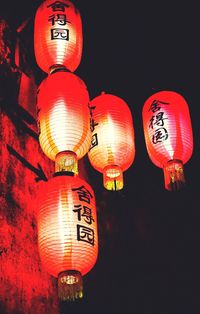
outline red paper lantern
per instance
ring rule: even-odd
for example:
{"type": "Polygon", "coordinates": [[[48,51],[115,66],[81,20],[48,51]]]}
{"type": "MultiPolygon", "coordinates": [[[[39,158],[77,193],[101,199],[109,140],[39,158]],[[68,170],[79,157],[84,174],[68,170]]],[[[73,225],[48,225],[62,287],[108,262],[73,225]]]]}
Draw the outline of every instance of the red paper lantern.
{"type": "MultiPolygon", "coordinates": [[[[88,151],[91,141],[90,121],[89,102],[89,97],[87,89],[83,81],[73,73],[61,71],[58,71],[48,76],[40,85],[38,91],[38,98],[37,102],[38,110],[39,134],[39,140],[42,150],[48,157],[54,161],[58,157],[62,159],[63,163],[63,167],[69,166],[67,170],[72,171],[77,167],[76,158],[79,159],[83,157],[88,151]],[[70,158],[64,158],[67,154],[70,158]]],[[[59,170],[61,171],[65,169],[63,168],[59,170]]]]}
{"type": "Polygon", "coordinates": [[[96,262],[98,251],[97,219],[94,192],[88,183],[76,176],[59,175],[52,178],[46,183],[43,183],[44,187],[40,191],[38,218],[38,237],[39,251],[42,264],[48,273],[55,277],[58,277],[58,290],[59,298],[63,300],[71,300],[82,297],[83,293],[82,288],[82,277],[90,271],[96,262]]]}
{"type": "Polygon", "coordinates": [[[130,109],[124,100],[114,95],[102,93],[101,95],[93,99],[90,104],[91,116],[92,140],[90,149],[88,153],[89,160],[95,169],[103,173],[104,183],[104,187],[109,190],[119,190],[123,188],[123,175],[122,173],[130,167],[134,160],[135,155],[134,132],[132,117],[130,109]]]}
{"type": "Polygon", "coordinates": [[[165,188],[169,190],[175,190],[179,189],[183,186],[185,181],[183,171],[183,166],[191,157],[193,150],[193,137],[189,109],[186,100],[178,93],[171,91],[160,91],[149,97],[146,101],[143,108],[143,122],[146,145],[149,156],[153,163],[157,166],[164,169],[165,183],[165,188]]]}
{"type": "Polygon", "coordinates": [[[58,1],[52,0],[45,0],[39,7],[36,13],[34,27],[34,48],[36,61],[38,65],[43,71],[48,72],[56,68],[65,67],[72,72],[76,70],[81,60],[83,40],[82,37],[82,21],[79,12],[71,2],[67,0],[58,1]]]}

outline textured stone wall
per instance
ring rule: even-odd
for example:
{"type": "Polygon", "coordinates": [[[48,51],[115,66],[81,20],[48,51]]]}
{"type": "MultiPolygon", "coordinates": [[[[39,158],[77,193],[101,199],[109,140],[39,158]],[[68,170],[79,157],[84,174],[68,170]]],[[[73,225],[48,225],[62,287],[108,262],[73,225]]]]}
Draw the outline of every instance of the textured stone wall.
{"type": "MultiPolygon", "coordinates": [[[[32,313],[58,313],[58,307],[56,279],[48,275],[41,265],[38,252],[37,239],[37,200],[38,190],[42,182],[52,176],[54,169],[54,163],[47,158],[41,150],[38,141],[38,134],[36,119],[36,97],[37,87],[32,73],[29,71],[28,76],[20,69],[20,59],[18,66],[14,63],[13,40],[14,36],[6,21],[1,21],[0,26],[0,75],[0,103],[1,107],[0,118],[0,150],[1,154],[0,163],[1,172],[0,189],[0,314],[6,313],[13,314],[21,313],[25,314],[32,313]]],[[[20,57],[22,62],[24,58],[24,51],[20,57]]]]}
{"type": "Polygon", "coordinates": [[[21,82],[25,98],[21,92],[21,101],[22,105],[29,104],[29,110],[18,104],[12,98],[12,103],[6,103],[2,104],[3,110],[1,111],[0,124],[1,137],[0,148],[1,153],[0,164],[1,171],[0,222],[0,313],[57,313],[58,311],[56,280],[47,274],[40,263],[37,246],[37,225],[36,221],[37,207],[37,198],[38,190],[42,181],[52,175],[54,168],[54,164],[45,157],[39,146],[37,136],[37,128],[34,115],[35,105],[35,94],[36,90],[33,82],[25,76],[21,81],[21,74],[19,73],[19,79],[15,82],[21,82]],[[25,79],[26,84],[22,83],[25,79]]]}

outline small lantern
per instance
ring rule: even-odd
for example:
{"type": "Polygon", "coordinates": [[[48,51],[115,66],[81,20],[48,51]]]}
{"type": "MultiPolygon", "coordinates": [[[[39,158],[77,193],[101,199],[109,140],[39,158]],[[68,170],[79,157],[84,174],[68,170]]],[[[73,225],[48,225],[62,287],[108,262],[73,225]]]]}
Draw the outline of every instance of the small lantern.
{"type": "Polygon", "coordinates": [[[91,142],[90,120],[89,101],[89,97],[87,89],[83,81],[73,73],[62,71],[52,73],[40,84],[38,91],[38,98],[37,102],[38,112],[39,136],[39,140],[42,150],[51,160],[56,161],[57,167],[56,171],[73,171],[74,173],[78,173],[77,161],[87,153],[91,142]]]}
{"type": "Polygon", "coordinates": [[[55,176],[43,184],[43,189],[40,190],[38,217],[38,239],[39,251],[42,264],[48,273],[55,277],[58,277],[58,295],[61,301],[70,301],[83,297],[83,286],[82,277],[92,269],[97,259],[98,251],[97,217],[96,212],[94,192],[88,183],[76,176],[71,176],[58,172],[55,176]]]}
{"type": "Polygon", "coordinates": [[[193,151],[193,137],[189,109],[186,100],[178,93],[171,91],[160,91],[149,97],[146,101],[143,108],[143,122],[146,145],[149,156],[153,163],[164,170],[165,186],[166,190],[178,190],[184,186],[185,182],[183,169],[183,165],[190,159],[193,151]]]}
{"type": "Polygon", "coordinates": [[[88,154],[89,159],[93,167],[98,171],[103,173],[104,187],[108,190],[121,190],[123,187],[123,172],[130,167],[134,160],[135,154],[134,131],[131,112],[125,101],[114,95],[102,93],[101,95],[93,99],[90,104],[91,118],[92,142],[88,154]]]}
{"type": "Polygon", "coordinates": [[[82,21],[79,12],[71,2],[67,0],[58,1],[52,0],[45,0],[39,7],[36,13],[34,27],[34,48],[36,61],[38,65],[44,72],[48,73],[57,68],[67,68],[69,71],[74,72],[78,66],[81,60],[83,40],[82,37],[82,21]]]}

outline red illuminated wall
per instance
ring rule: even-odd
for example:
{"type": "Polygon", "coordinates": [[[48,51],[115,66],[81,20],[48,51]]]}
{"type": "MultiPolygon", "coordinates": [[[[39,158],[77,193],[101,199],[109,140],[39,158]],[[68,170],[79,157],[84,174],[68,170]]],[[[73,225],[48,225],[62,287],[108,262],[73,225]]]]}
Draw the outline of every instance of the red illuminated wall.
{"type": "MultiPolygon", "coordinates": [[[[0,220],[0,313],[58,313],[58,304],[56,292],[56,280],[47,274],[40,263],[37,245],[37,227],[36,222],[37,200],[37,192],[41,181],[36,182],[37,174],[37,170],[40,178],[38,162],[47,177],[49,177],[54,169],[54,165],[43,155],[36,139],[31,134],[27,134],[29,129],[36,133],[37,129],[35,124],[30,125],[23,121],[20,122],[21,115],[13,108],[13,112],[2,112],[0,117],[1,139],[0,149],[2,153],[0,161],[1,173],[0,220]],[[27,126],[27,133],[23,125],[23,124],[27,126]],[[24,159],[18,159],[19,155],[24,159]],[[13,154],[18,154],[17,157],[13,154]]],[[[29,93],[31,101],[31,95],[33,89],[29,93]]],[[[32,106],[36,105],[32,101],[32,106]]]]}

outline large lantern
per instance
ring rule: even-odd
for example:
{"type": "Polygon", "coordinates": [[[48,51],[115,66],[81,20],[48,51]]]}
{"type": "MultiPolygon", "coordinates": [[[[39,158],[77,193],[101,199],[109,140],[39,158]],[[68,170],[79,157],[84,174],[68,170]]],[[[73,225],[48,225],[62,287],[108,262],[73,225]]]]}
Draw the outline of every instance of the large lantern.
{"type": "Polygon", "coordinates": [[[44,71],[48,73],[53,69],[65,67],[72,72],[76,70],[80,62],[82,53],[82,24],[79,12],[70,1],[66,0],[59,1],[51,0],[45,0],[39,7],[36,13],[34,27],[34,48],[36,61],[39,67],[44,71]]]}
{"type": "Polygon", "coordinates": [[[129,168],[133,162],[135,155],[134,132],[132,117],[131,112],[125,101],[118,97],[111,94],[102,93],[101,95],[93,99],[90,104],[91,116],[92,140],[88,155],[90,161],[93,167],[100,172],[103,173],[104,187],[109,190],[119,190],[123,188],[123,172],[129,168]]]}
{"type": "Polygon", "coordinates": [[[89,97],[87,89],[83,81],[73,73],[62,71],[51,73],[40,85],[38,91],[38,97],[37,101],[38,111],[39,133],[39,142],[44,153],[53,161],[58,160],[58,167],[63,168],[55,170],[60,171],[65,170],[77,173],[77,161],[87,153],[91,142],[90,120],[89,101],[89,97]]]}
{"type": "Polygon", "coordinates": [[[183,166],[191,157],[193,150],[193,138],[192,129],[189,111],[186,101],[180,94],[172,91],[160,91],[149,97],[146,101],[143,108],[143,122],[146,145],[149,156],[153,163],[164,170],[165,186],[166,190],[179,190],[185,183],[183,170],[183,166]]]}
{"type": "Polygon", "coordinates": [[[58,294],[60,299],[64,301],[83,297],[83,290],[82,277],[90,271],[96,262],[98,251],[97,217],[96,212],[94,192],[88,183],[76,176],[67,176],[61,173],[56,173],[54,177],[44,183],[44,188],[40,190],[38,217],[38,242],[41,261],[47,272],[53,276],[58,278],[58,294]]]}

